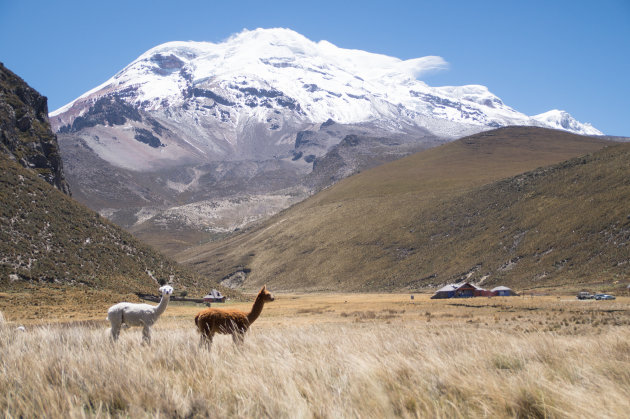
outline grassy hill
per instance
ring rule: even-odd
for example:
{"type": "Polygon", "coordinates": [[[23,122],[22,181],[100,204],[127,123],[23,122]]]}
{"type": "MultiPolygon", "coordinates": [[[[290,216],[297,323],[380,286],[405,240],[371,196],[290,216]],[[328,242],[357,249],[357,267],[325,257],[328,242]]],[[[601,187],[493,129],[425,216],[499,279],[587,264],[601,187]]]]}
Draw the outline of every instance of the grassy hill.
{"type": "MultiPolygon", "coordinates": [[[[9,317],[29,306],[29,319],[35,321],[74,315],[79,307],[83,318],[102,318],[107,304],[125,299],[137,299],[136,293],[157,293],[158,283],[172,283],[178,294],[185,290],[190,296],[203,295],[217,284],[198,276],[135,239],[129,234],[70,198],[70,190],[65,178],[56,137],[51,131],[47,113],[47,100],[0,63],[0,310],[9,317]]],[[[227,295],[235,296],[234,292],[225,289],[227,295]]]]}
{"type": "Polygon", "coordinates": [[[274,217],[259,227],[245,231],[220,242],[211,243],[179,253],[176,258],[219,280],[239,271],[245,288],[254,288],[265,282],[275,289],[373,291],[430,287],[466,278],[483,282],[485,286],[503,284],[521,289],[562,285],[569,287],[598,282],[609,284],[624,277],[627,264],[621,256],[625,245],[605,245],[610,237],[623,237],[628,221],[623,212],[628,207],[623,176],[628,178],[627,149],[625,145],[545,169],[540,168],[598,151],[612,143],[599,139],[579,136],[559,131],[527,127],[510,127],[475,135],[386,164],[347,179],[274,217]]]}
{"type": "Polygon", "coordinates": [[[158,283],[172,282],[178,294],[185,289],[190,296],[202,295],[218,284],[193,273],[140,242],[131,235],[57,190],[37,176],[36,172],[24,168],[0,152],[0,312],[11,313],[11,306],[23,304],[78,305],[93,305],[100,311],[105,305],[140,292],[157,294],[158,283]]]}

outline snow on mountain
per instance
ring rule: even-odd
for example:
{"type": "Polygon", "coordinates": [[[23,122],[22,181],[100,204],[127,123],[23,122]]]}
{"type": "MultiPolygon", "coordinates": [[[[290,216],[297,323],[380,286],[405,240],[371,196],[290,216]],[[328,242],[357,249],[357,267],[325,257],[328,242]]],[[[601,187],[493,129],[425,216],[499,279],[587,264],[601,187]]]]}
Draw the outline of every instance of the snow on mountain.
{"type": "Polygon", "coordinates": [[[403,131],[405,126],[423,127],[437,135],[451,137],[472,131],[508,125],[540,125],[580,133],[602,134],[588,124],[579,123],[568,115],[556,116],[554,112],[530,117],[507,106],[484,86],[432,87],[417,79],[424,73],[445,68],[447,64],[442,58],[433,56],[404,60],[379,54],[340,48],[326,41],[314,42],[291,30],[275,28],[244,31],[220,43],[200,42],[169,42],[149,50],[109,80],[49,115],[56,128],[72,123],[76,117],[85,114],[98,98],[114,95],[143,110],[161,115],[175,115],[178,122],[206,124],[212,121],[222,126],[204,142],[228,141],[233,148],[246,124],[256,121],[273,130],[329,120],[349,124],[372,122],[396,131],[403,131]]]}
{"type": "Polygon", "coordinates": [[[589,123],[582,123],[573,118],[570,114],[565,111],[559,110],[553,110],[537,115],[530,117],[539,124],[539,126],[564,130],[585,135],[603,135],[603,133],[595,128],[589,123]]]}
{"type": "Polygon", "coordinates": [[[601,134],[595,129],[555,110],[532,118],[508,106],[483,85],[431,87],[419,79],[426,73],[447,68],[444,58],[433,56],[403,60],[385,55],[340,48],[326,41],[314,42],[289,29],[258,29],[241,32],[222,42],[171,42],[151,48],[107,81],[50,114],[50,123],[57,132],[64,166],[76,199],[149,240],[169,236],[163,232],[172,230],[181,242],[198,242],[201,233],[218,234],[264,218],[349,175],[459,137],[507,125],[536,125],[586,134],[601,134]]]}

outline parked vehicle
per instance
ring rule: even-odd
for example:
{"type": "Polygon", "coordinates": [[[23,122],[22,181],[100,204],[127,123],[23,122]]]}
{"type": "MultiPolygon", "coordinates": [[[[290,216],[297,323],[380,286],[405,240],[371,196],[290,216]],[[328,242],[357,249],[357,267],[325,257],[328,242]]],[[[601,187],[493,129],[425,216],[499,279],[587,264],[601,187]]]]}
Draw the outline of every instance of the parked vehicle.
{"type": "Polygon", "coordinates": [[[581,300],[586,299],[591,299],[595,298],[595,296],[589,292],[585,291],[583,291],[578,293],[577,298],[581,300]]]}
{"type": "Polygon", "coordinates": [[[615,298],[614,296],[606,294],[596,294],[595,297],[596,300],[614,300],[615,298]]]}

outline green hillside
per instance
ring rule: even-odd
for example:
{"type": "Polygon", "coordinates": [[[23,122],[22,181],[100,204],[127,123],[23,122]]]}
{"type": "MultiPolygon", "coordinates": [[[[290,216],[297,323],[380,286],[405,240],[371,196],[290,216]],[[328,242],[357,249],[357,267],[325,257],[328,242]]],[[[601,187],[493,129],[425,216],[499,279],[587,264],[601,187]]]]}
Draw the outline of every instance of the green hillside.
{"type": "Polygon", "coordinates": [[[276,289],[297,290],[341,290],[364,291],[415,289],[447,283],[465,278],[484,281],[484,285],[503,284],[521,289],[541,286],[572,285],[603,281],[608,283],[618,279],[624,265],[611,270],[609,256],[596,258],[602,249],[597,234],[568,236],[578,225],[612,232],[623,220],[608,210],[594,225],[586,222],[594,218],[582,201],[594,198],[593,191],[606,192],[619,208],[624,208],[622,193],[602,170],[604,186],[586,174],[599,171],[589,165],[606,165],[608,153],[582,159],[584,165],[566,163],[553,169],[537,169],[597,151],[612,143],[599,139],[579,136],[559,131],[527,127],[510,127],[475,135],[386,164],[347,179],[276,216],[261,226],[216,243],[211,243],[180,253],[176,259],[194,266],[209,276],[220,279],[240,270],[246,277],[243,286],[249,290],[265,282],[276,289]],[[522,179],[535,178],[526,193],[518,179],[505,179],[533,170],[522,179]],[[569,171],[583,169],[582,181],[574,184],[569,171]],[[572,238],[584,251],[583,260],[571,255],[576,249],[572,238]],[[579,271],[588,258],[588,271],[579,271]],[[551,219],[563,219],[564,223],[551,223],[551,219]],[[568,213],[567,208],[583,208],[568,213]]]}

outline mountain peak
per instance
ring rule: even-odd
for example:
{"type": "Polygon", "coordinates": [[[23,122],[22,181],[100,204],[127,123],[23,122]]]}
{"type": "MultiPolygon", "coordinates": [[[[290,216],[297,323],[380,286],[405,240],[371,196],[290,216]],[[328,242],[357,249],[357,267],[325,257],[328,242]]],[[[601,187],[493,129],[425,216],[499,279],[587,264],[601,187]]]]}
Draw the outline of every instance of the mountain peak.
{"type": "Polygon", "coordinates": [[[310,45],[314,45],[315,43],[297,32],[287,28],[276,28],[257,28],[253,30],[244,29],[244,30],[229,37],[224,43],[235,43],[248,44],[253,42],[270,44],[285,45],[299,44],[310,45]]]}
{"type": "Polygon", "coordinates": [[[603,133],[595,128],[589,123],[582,123],[573,118],[567,111],[554,109],[544,113],[533,116],[532,119],[540,123],[544,126],[553,128],[577,133],[585,135],[603,135],[603,133]]]}
{"type": "MultiPolygon", "coordinates": [[[[477,85],[432,87],[417,79],[424,74],[448,68],[448,63],[440,56],[429,56],[402,60],[398,58],[354,49],[340,48],[325,40],[314,42],[289,28],[257,29],[240,32],[219,43],[183,41],[171,42],[156,46],[139,57],[109,80],[67,105],[51,113],[57,127],[68,124],[101,97],[114,95],[143,110],[172,112],[175,107],[209,109],[215,106],[227,107],[212,114],[223,120],[229,112],[232,125],[251,117],[265,122],[279,113],[290,119],[298,119],[301,123],[321,123],[329,119],[342,123],[375,123],[391,127],[406,125],[426,128],[437,135],[452,138],[462,134],[506,125],[540,125],[580,133],[601,133],[588,124],[584,125],[570,117],[530,117],[508,106],[484,86],[477,85]],[[262,99],[260,94],[273,96],[262,99]]],[[[203,111],[192,119],[207,118],[203,111]]]]}

